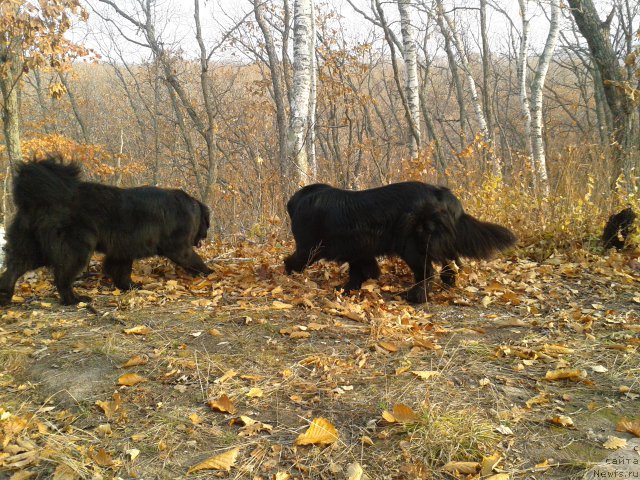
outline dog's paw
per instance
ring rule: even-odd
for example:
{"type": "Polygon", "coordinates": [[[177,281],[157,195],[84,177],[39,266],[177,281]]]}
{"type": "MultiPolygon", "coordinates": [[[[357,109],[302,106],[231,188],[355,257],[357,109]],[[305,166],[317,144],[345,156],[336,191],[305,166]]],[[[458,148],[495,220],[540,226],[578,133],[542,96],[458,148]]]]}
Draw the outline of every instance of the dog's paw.
{"type": "Polygon", "coordinates": [[[92,298],[87,296],[77,295],[73,294],[75,295],[68,295],[61,298],[61,304],[64,305],[76,305],[79,303],[91,303],[92,299],[92,298]]]}
{"type": "Polygon", "coordinates": [[[423,285],[417,285],[410,289],[406,294],[406,300],[411,303],[421,304],[426,302],[428,298],[427,292],[423,285]]]}

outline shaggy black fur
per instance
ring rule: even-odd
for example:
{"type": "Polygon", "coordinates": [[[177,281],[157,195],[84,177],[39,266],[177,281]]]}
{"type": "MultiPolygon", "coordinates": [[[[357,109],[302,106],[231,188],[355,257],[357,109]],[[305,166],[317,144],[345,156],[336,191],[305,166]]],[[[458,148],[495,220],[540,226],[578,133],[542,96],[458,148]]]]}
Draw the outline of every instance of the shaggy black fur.
{"type": "Polygon", "coordinates": [[[383,255],[397,255],[409,265],[415,276],[415,284],[407,293],[407,300],[417,303],[426,302],[429,283],[434,273],[432,261],[442,264],[441,278],[446,285],[455,286],[456,272],[450,265],[461,257],[481,259],[488,258],[496,251],[512,246],[517,240],[511,231],[501,226],[480,221],[465,213],[459,201],[448,188],[417,182],[404,182],[362,191],[346,191],[322,184],[307,185],[293,195],[287,205],[297,250],[284,260],[287,273],[300,271],[320,258],[349,263],[349,279],[344,287],[346,291],[358,289],[365,280],[377,277],[381,274],[375,257],[383,255]]]}
{"type": "Polygon", "coordinates": [[[132,260],[157,255],[165,256],[192,273],[210,273],[211,271],[192,248],[206,237],[209,224],[209,208],[179,189],[164,189],[153,187],[120,188],[79,180],[80,170],[78,164],[60,164],[61,159],[51,157],[43,161],[24,163],[17,167],[13,192],[17,212],[7,232],[6,257],[6,270],[0,278],[0,304],[8,304],[11,300],[17,279],[26,272],[42,266],[52,266],[56,286],[63,304],[73,304],[90,299],[77,296],[72,290],[72,282],[87,267],[91,254],[95,251],[105,253],[104,272],[111,276],[116,287],[125,290],[136,287],[131,278],[132,260]]]}
{"type": "Polygon", "coordinates": [[[627,238],[632,231],[636,215],[631,208],[627,208],[615,214],[610,216],[605,226],[602,237],[603,243],[606,249],[614,247],[620,251],[625,245],[627,238]]]}

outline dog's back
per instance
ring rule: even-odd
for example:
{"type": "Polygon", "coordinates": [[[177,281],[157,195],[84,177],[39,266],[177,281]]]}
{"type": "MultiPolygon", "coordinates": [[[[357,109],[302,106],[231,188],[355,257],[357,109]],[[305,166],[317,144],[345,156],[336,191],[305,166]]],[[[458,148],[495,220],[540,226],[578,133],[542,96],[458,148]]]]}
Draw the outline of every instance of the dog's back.
{"type": "Polygon", "coordinates": [[[52,157],[45,160],[34,162],[26,162],[18,165],[13,184],[13,197],[18,210],[30,211],[30,210],[46,208],[50,209],[69,205],[73,200],[79,184],[80,168],[77,164],[63,164],[52,157]]]}

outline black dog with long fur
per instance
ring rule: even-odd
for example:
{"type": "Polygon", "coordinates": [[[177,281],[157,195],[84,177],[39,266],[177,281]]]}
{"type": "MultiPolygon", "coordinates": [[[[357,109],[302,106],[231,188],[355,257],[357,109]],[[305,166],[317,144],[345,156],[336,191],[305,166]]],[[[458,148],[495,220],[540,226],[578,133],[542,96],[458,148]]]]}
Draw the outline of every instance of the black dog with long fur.
{"type": "Polygon", "coordinates": [[[418,182],[404,182],[362,191],[348,191],[321,184],[315,184],[304,187],[292,196],[287,205],[297,250],[284,260],[287,273],[300,271],[320,258],[349,263],[349,279],[344,287],[346,291],[358,289],[365,280],[377,277],[381,274],[375,257],[383,255],[397,255],[409,265],[415,276],[415,284],[407,293],[407,300],[417,303],[426,301],[429,284],[434,272],[432,262],[442,264],[441,278],[446,285],[455,286],[456,274],[450,265],[461,257],[487,259],[495,252],[513,245],[517,239],[510,230],[498,225],[480,221],[464,212],[460,202],[449,189],[418,182]]]}
{"type": "Polygon", "coordinates": [[[51,266],[62,304],[73,304],[91,299],[77,296],[72,289],[72,282],[87,267],[91,254],[95,251],[106,253],[103,268],[119,289],[127,290],[137,286],[131,281],[132,260],[157,255],[165,256],[192,273],[210,273],[211,271],[193,249],[206,237],[209,224],[209,208],[179,189],[164,189],[153,187],[121,188],[79,180],[80,168],[77,164],[62,164],[59,158],[51,157],[43,161],[19,164],[15,175],[13,193],[17,212],[7,232],[6,257],[6,270],[0,278],[0,305],[11,301],[17,279],[26,272],[42,266],[51,266]]]}
{"type": "Polygon", "coordinates": [[[625,244],[633,229],[633,224],[636,218],[635,212],[631,208],[627,208],[615,214],[610,216],[606,224],[603,232],[602,239],[605,249],[608,249],[614,247],[618,250],[624,249],[625,244]]]}

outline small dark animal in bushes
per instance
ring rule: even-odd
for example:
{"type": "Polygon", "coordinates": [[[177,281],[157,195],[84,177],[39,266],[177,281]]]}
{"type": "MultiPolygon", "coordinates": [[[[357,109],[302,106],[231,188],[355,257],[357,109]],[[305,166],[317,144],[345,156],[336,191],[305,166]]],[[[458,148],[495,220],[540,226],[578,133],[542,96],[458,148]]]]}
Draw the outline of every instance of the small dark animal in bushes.
{"type": "Polygon", "coordinates": [[[513,245],[517,239],[510,230],[498,225],[480,221],[465,213],[460,202],[448,188],[417,182],[404,182],[362,191],[348,191],[321,184],[315,184],[304,187],[292,196],[287,205],[297,250],[285,259],[286,273],[302,270],[321,258],[349,263],[349,279],[344,287],[345,291],[359,289],[365,280],[379,278],[380,272],[376,257],[384,255],[396,255],[403,259],[413,271],[416,284],[407,292],[407,300],[418,304],[426,301],[430,281],[435,273],[432,263],[442,264],[441,279],[446,286],[455,286],[456,276],[452,262],[459,263],[459,257],[487,259],[495,252],[513,245]]]}
{"type": "Polygon", "coordinates": [[[153,187],[119,188],[80,180],[80,167],[76,164],[63,164],[60,157],[49,157],[42,161],[18,164],[13,184],[13,195],[18,210],[7,232],[6,255],[6,270],[0,278],[0,304],[8,304],[11,300],[16,282],[25,272],[44,266],[51,267],[62,304],[74,304],[91,299],[75,295],[71,284],[87,266],[93,251],[105,253],[103,268],[118,289],[126,290],[136,287],[131,278],[133,260],[158,255],[165,256],[192,273],[210,273],[211,271],[193,249],[206,237],[209,226],[209,208],[179,189],[165,189],[153,187]]]}
{"type": "Polygon", "coordinates": [[[631,208],[627,208],[615,214],[610,216],[606,224],[603,232],[602,239],[605,248],[608,249],[614,247],[619,250],[624,248],[626,241],[633,229],[633,224],[637,216],[631,208]]]}

